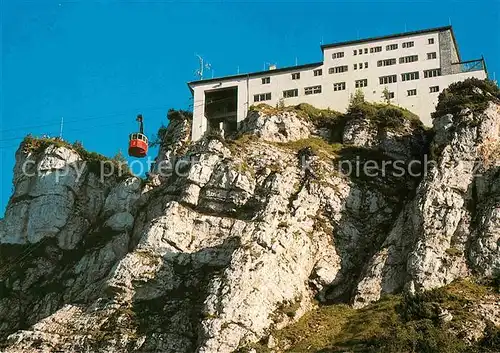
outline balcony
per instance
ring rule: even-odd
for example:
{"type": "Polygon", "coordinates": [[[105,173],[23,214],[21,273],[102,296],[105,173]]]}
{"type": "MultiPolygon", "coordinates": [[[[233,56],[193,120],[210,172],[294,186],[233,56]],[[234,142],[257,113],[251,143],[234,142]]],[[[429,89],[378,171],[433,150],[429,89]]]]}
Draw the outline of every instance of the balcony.
{"type": "Polygon", "coordinates": [[[452,72],[455,73],[463,73],[475,71],[482,71],[480,70],[486,71],[486,65],[483,57],[480,59],[472,60],[459,62],[450,64],[452,65],[452,72]]]}

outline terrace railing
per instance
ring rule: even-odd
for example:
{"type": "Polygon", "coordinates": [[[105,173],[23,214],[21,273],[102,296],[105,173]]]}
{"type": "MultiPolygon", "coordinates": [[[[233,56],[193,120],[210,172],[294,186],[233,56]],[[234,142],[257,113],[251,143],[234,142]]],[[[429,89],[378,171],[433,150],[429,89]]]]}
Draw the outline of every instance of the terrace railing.
{"type": "Polygon", "coordinates": [[[469,72],[474,71],[478,71],[482,70],[486,71],[486,65],[483,57],[480,59],[472,60],[459,62],[455,63],[452,63],[452,72],[457,73],[469,72]]]}

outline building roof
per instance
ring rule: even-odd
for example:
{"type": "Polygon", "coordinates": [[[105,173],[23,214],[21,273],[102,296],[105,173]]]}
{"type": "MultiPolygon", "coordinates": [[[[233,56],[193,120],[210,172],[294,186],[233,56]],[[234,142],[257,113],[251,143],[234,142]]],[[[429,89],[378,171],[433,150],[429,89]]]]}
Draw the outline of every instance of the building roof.
{"type": "Polygon", "coordinates": [[[268,74],[269,75],[280,72],[288,71],[292,71],[316,67],[323,65],[323,62],[318,62],[312,63],[302,65],[279,68],[271,70],[267,70],[249,73],[233,75],[201,80],[199,80],[188,82],[188,85],[191,89],[192,85],[209,83],[212,82],[217,82],[223,80],[242,78],[259,76],[268,74]]]}
{"type": "Polygon", "coordinates": [[[343,46],[355,44],[359,44],[373,41],[390,39],[422,34],[429,33],[446,31],[447,30],[451,30],[452,37],[456,46],[456,42],[452,27],[451,25],[447,26],[433,28],[420,30],[400,33],[389,35],[373,37],[355,40],[333,43],[329,44],[325,44],[321,46],[322,51],[325,49],[343,46]]]}

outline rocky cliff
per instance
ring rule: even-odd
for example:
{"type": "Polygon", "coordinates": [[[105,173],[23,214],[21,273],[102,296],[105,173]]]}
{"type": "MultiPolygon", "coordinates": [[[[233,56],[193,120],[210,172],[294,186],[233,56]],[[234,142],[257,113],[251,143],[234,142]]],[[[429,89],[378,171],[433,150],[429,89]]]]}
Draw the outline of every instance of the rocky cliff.
{"type": "MultiPolygon", "coordinates": [[[[495,277],[500,269],[500,184],[498,160],[500,149],[500,101],[490,86],[480,82],[452,86],[440,101],[433,131],[426,131],[410,112],[388,105],[358,104],[346,114],[318,110],[306,105],[281,109],[263,106],[253,108],[233,139],[210,134],[197,143],[188,144],[190,117],[186,112],[175,113],[173,121],[161,135],[164,139],[154,167],[146,181],[108,170],[97,168],[95,159],[62,142],[36,144],[26,142],[17,150],[13,193],[0,226],[0,341],[5,352],[53,352],[58,351],[227,353],[246,349],[303,316],[319,304],[346,303],[360,309],[388,294],[407,293],[415,295],[462,278],[495,277]]],[[[500,305],[497,298],[477,320],[500,325],[500,305]]]]}

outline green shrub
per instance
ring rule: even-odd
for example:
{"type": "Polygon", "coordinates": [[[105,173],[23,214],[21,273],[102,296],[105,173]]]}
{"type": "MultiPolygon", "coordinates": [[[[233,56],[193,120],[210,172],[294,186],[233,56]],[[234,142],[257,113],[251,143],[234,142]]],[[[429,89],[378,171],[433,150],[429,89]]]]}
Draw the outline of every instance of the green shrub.
{"type": "Polygon", "coordinates": [[[496,327],[492,322],[487,322],[487,324],[485,330],[485,334],[483,338],[480,342],[480,347],[485,348],[487,352],[496,352],[492,349],[498,349],[500,346],[500,329],[497,325],[496,327]]]}
{"type": "Polygon", "coordinates": [[[488,79],[484,80],[480,80],[475,78],[470,78],[459,82],[453,83],[439,95],[439,101],[436,108],[436,112],[432,113],[432,118],[440,117],[446,114],[451,114],[456,115],[463,109],[467,108],[474,112],[480,112],[485,110],[489,101],[496,99],[500,99],[500,90],[496,84],[488,79]]]}
{"type": "Polygon", "coordinates": [[[337,153],[341,150],[342,146],[339,144],[331,144],[322,139],[318,137],[313,137],[304,139],[282,143],[273,143],[278,146],[287,148],[297,152],[309,148],[313,154],[321,158],[325,159],[329,159],[337,157],[337,153]]]}
{"type": "Polygon", "coordinates": [[[462,255],[462,251],[458,249],[452,247],[445,250],[446,254],[450,255],[451,256],[460,256],[462,255]]]}
{"type": "Polygon", "coordinates": [[[410,121],[412,128],[423,128],[423,125],[418,116],[404,108],[388,104],[371,103],[365,102],[350,107],[346,115],[346,119],[361,118],[366,119],[375,126],[379,128],[394,130],[399,130],[405,126],[405,121],[410,121]]]}
{"type": "Polygon", "coordinates": [[[177,110],[170,108],[167,113],[167,117],[169,121],[178,120],[188,120],[192,121],[193,117],[193,116],[192,112],[183,110],[177,110]]]}
{"type": "Polygon", "coordinates": [[[358,88],[355,92],[354,94],[351,94],[349,103],[348,112],[355,107],[356,107],[365,103],[365,98],[364,94],[362,90],[358,88]]]}
{"type": "Polygon", "coordinates": [[[108,172],[108,168],[111,168],[111,163],[113,165],[112,169],[116,176],[127,177],[132,176],[132,173],[126,165],[126,158],[119,152],[111,159],[104,156],[98,153],[87,151],[79,141],[76,141],[72,144],[57,138],[37,138],[29,135],[24,138],[22,144],[24,153],[29,153],[38,154],[43,152],[48,146],[65,147],[74,151],[79,154],[86,163],[88,171],[100,177],[101,175],[101,163],[105,163],[105,172],[108,172]]]}

